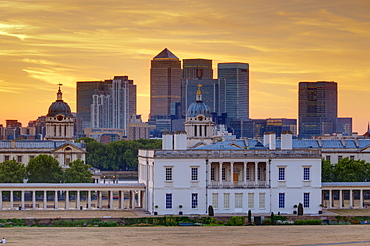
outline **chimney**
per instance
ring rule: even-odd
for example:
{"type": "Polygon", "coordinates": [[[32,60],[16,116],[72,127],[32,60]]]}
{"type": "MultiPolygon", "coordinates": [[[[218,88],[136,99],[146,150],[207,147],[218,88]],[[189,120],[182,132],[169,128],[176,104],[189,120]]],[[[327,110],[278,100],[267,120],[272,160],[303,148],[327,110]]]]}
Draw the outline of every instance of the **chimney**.
{"type": "Polygon", "coordinates": [[[270,132],[264,132],[263,143],[264,146],[266,147],[269,143],[269,136],[270,132]]]}
{"type": "Polygon", "coordinates": [[[11,147],[12,149],[16,148],[16,140],[12,139],[14,140],[11,140],[11,147]]]}
{"type": "Polygon", "coordinates": [[[173,150],[173,134],[170,132],[163,132],[162,135],[162,150],[173,150]]]}
{"type": "Polygon", "coordinates": [[[288,131],[283,131],[281,134],[281,150],[292,150],[292,132],[288,131]]]}
{"type": "Polygon", "coordinates": [[[176,131],[174,135],[174,150],[186,150],[187,140],[187,133],[184,131],[176,131]]]}
{"type": "Polygon", "coordinates": [[[274,132],[270,132],[269,137],[269,149],[271,150],[275,150],[276,148],[276,133],[274,132]]]}

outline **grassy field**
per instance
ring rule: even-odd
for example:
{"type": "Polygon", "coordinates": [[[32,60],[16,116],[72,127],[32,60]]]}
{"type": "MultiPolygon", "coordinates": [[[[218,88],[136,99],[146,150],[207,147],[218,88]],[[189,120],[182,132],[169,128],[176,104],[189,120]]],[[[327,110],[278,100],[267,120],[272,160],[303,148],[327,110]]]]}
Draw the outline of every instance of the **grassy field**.
{"type": "Polygon", "coordinates": [[[370,236],[368,232],[370,228],[368,225],[326,226],[263,226],[225,227],[210,226],[197,227],[193,226],[189,227],[117,227],[113,228],[93,227],[67,228],[43,227],[11,228],[0,228],[0,237],[5,237],[9,245],[37,245],[41,246],[48,245],[69,245],[73,246],[96,245],[149,245],[153,246],[158,245],[308,245],[338,243],[342,245],[352,245],[352,243],[357,243],[354,245],[370,245],[370,236]]]}
{"type": "Polygon", "coordinates": [[[328,209],[329,212],[335,213],[342,216],[348,215],[349,216],[370,216],[370,209],[328,209]]]}

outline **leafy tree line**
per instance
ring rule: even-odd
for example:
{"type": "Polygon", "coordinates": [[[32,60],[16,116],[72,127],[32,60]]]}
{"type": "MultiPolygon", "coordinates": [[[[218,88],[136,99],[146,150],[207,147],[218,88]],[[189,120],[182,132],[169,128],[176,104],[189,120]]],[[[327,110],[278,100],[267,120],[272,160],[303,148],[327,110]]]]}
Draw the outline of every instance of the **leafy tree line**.
{"type": "Polygon", "coordinates": [[[58,161],[51,156],[41,154],[30,160],[27,166],[14,160],[5,161],[0,164],[0,183],[23,183],[23,179],[28,179],[27,183],[88,183],[92,182],[92,173],[88,169],[91,167],[79,159],[69,163],[70,168],[69,168],[64,171],[60,166],[58,161]]]}
{"type": "Polygon", "coordinates": [[[353,160],[347,157],[340,160],[335,165],[330,163],[330,161],[322,159],[322,182],[366,182],[370,181],[370,163],[365,162],[365,160],[353,160]]]}
{"type": "Polygon", "coordinates": [[[145,139],[133,140],[124,140],[112,142],[105,144],[100,143],[93,139],[89,138],[82,138],[77,141],[83,140],[86,144],[86,162],[93,167],[97,168],[104,171],[133,170],[137,170],[138,164],[138,159],[137,157],[139,149],[161,149],[162,140],[145,139]]]}

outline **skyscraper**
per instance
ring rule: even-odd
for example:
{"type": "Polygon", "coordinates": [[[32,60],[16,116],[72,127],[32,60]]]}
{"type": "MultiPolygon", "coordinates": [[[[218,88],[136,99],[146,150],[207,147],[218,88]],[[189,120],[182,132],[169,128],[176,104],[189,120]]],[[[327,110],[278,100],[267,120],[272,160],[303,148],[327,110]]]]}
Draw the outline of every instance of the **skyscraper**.
{"type": "Polygon", "coordinates": [[[249,118],[249,63],[218,63],[218,78],[226,80],[226,111],[229,119],[230,117],[233,120],[237,119],[241,120],[245,120],[249,118]]]}
{"type": "Polygon", "coordinates": [[[183,78],[184,80],[191,79],[213,79],[213,77],[212,60],[206,59],[183,59],[183,78]]]}
{"type": "Polygon", "coordinates": [[[315,82],[300,82],[299,85],[299,138],[310,138],[313,136],[319,136],[325,134],[331,134],[336,133],[337,115],[337,83],[333,81],[319,81],[315,82]]]}
{"type": "Polygon", "coordinates": [[[133,84],[133,80],[129,80],[127,76],[115,76],[112,80],[98,81],[91,81],[77,82],[77,112],[79,120],[82,121],[81,128],[79,131],[80,135],[85,128],[107,128],[126,129],[130,119],[130,115],[136,115],[136,85],[133,84]]]}
{"type": "Polygon", "coordinates": [[[182,76],[181,61],[171,52],[166,48],[156,56],[155,56],[151,62],[150,77],[150,118],[155,118],[160,117],[167,116],[171,114],[171,103],[173,104],[180,103],[181,89],[181,80],[182,76]]]}
{"type": "Polygon", "coordinates": [[[83,128],[91,128],[91,105],[93,102],[93,95],[97,93],[101,93],[105,91],[108,92],[113,80],[106,80],[104,81],[78,81],[76,87],[77,115],[79,126],[77,130],[77,134],[83,134],[83,128]]]}
{"type": "Polygon", "coordinates": [[[136,115],[136,85],[133,84],[133,80],[129,80],[127,76],[115,76],[108,91],[96,92],[93,96],[93,101],[91,105],[91,127],[96,128],[104,128],[127,129],[127,126],[130,120],[131,115],[136,115]]]}

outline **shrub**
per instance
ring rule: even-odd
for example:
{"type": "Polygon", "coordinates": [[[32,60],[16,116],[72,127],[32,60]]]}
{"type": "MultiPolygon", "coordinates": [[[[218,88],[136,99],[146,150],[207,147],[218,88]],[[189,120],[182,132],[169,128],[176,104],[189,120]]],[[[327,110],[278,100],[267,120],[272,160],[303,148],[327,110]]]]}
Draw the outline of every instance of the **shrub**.
{"type": "Polygon", "coordinates": [[[297,220],[293,223],[296,225],[321,225],[322,223],[323,222],[319,219],[311,219],[307,220],[297,220]]]}
{"type": "Polygon", "coordinates": [[[261,223],[264,225],[271,225],[271,219],[263,219],[265,220],[261,223]]]}
{"type": "Polygon", "coordinates": [[[230,226],[241,226],[245,225],[244,218],[245,217],[239,216],[235,216],[231,217],[227,222],[227,225],[230,226]]]}

